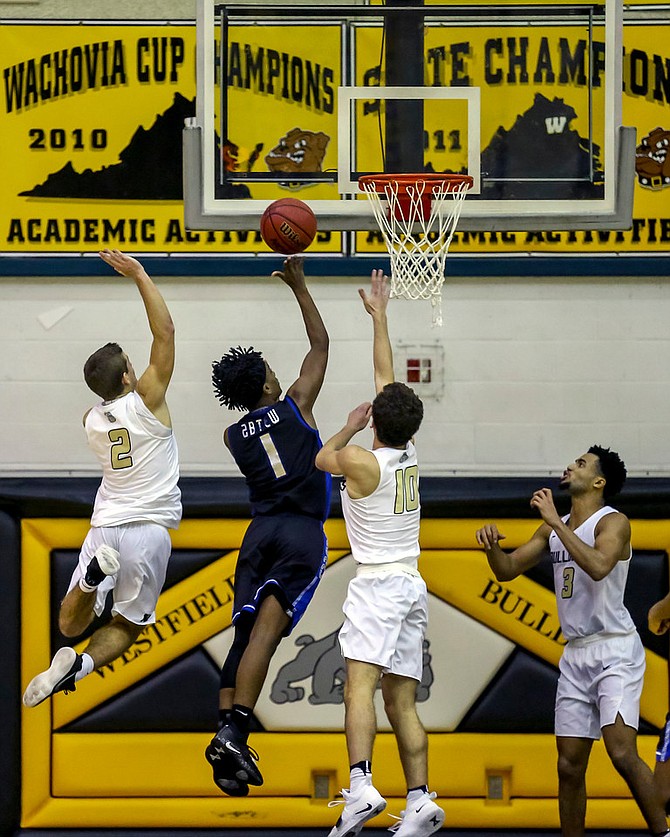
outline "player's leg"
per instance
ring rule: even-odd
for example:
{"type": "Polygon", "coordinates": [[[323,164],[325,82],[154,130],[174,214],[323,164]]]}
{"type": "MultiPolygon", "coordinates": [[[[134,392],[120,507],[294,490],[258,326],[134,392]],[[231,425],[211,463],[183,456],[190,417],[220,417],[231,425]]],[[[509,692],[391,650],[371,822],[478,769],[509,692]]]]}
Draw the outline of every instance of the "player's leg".
{"type": "Polygon", "coordinates": [[[427,762],[428,740],[416,708],[416,694],[423,672],[423,646],[427,622],[427,594],[425,584],[421,578],[401,574],[388,580],[387,584],[393,585],[393,595],[406,602],[407,611],[396,640],[395,652],[388,671],[384,673],[381,681],[385,710],[394,731],[407,787],[406,804],[395,832],[398,837],[425,837],[441,829],[445,816],[444,812],[434,801],[436,794],[429,791],[427,762]]]}
{"type": "Polygon", "coordinates": [[[277,599],[272,591],[265,598],[259,608],[247,646],[240,661],[235,682],[235,704],[254,709],[266,678],[270,662],[282,638],[291,624],[291,619],[286,612],[285,605],[277,599]]]}
{"type": "MultiPolygon", "coordinates": [[[[90,530],[81,548],[77,565],[72,575],[67,593],[61,605],[59,616],[59,627],[63,635],[69,638],[80,636],[90,625],[96,613],[101,614],[108,591],[113,588],[119,568],[119,552],[105,541],[114,539],[114,530],[96,528],[90,530]]],[[[37,706],[53,694],[60,691],[75,691],[75,682],[92,671],[95,665],[91,657],[79,655],[70,646],[57,650],[48,669],[35,676],[28,685],[23,696],[24,705],[31,707],[37,706]]]]}
{"type": "Polygon", "coordinates": [[[609,756],[614,766],[626,782],[653,834],[666,834],[667,828],[664,807],[659,800],[652,772],[646,763],[640,758],[637,748],[637,729],[639,721],[639,708],[645,668],[645,654],[639,635],[635,633],[628,636],[612,638],[600,644],[601,673],[597,680],[598,705],[603,738],[609,756]]]}
{"type": "Polygon", "coordinates": [[[667,833],[667,826],[664,808],[659,799],[652,772],[648,766],[640,757],[637,750],[637,730],[625,724],[621,715],[617,715],[616,721],[612,724],[603,727],[602,731],[604,743],[613,765],[626,782],[652,834],[663,835],[667,833]]]}
{"type": "Polygon", "coordinates": [[[117,529],[97,527],[90,529],[80,551],[77,565],[72,575],[67,593],[61,604],[59,615],[59,628],[62,634],[69,638],[78,637],[89,627],[96,613],[101,614],[108,592],[113,588],[119,568],[119,552],[114,546],[117,542],[117,529]]]}
{"type": "Polygon", "coordinates": [[[340,837],[358,834],[366,822],[381,813],[386,806],[386,801],[372,784],[371,762],[376,731],[376,717],[374,703],[374,696],[382,670],[380,666],[352,659],[345,658],[347,674],[344,693],[345,707],[345,733],[350,766],[350,788],[342,790],[343,800],[329,804],[344,804],[344,808],[336,824],[329,833],[329,837],[340,837]]]}
{"type": "Polygon", "coordinates": [[[558,755],[557,769],[558,773],[558,799],[561,830],[563,837],[581,837],[585,834],[586,796],[586,785],[585,778],[589,757],[594,739],[556,736],[558,755]]]}
{"type": "MultiPolygon", "coordinates": [[[[253,618],[243,613],[235,622],[233,642],[221,670],[219,698],[219,718],[217,732],[230,723],[235,693],[235,682],[240,661],[248,643],[253,624],[253,618]]],[[[249,785],[236,777],[237,763],[214,738],[206,748],[205,755],[213,771],[213,781],[220,790],[231,796],[246,796],[249,792],[249,785]]]]}
{"type": "Polygon", "coordinates": [[[350,763],[354,764],[363,761],[371,762],[376,729],[376,716],[373,697],[381,675],[381,667],[357,660],[345,659],[347,675],[344,692],[345,712],[345,733],[350,763]]]}
{"type": "Polygon", "coordinates": [[[427,763],[428,738],[416,710],[416,691],[418,684],[417,680],[391,674],[384,674],[381,684],[385,711],[395,735],[402,766],[408,789],[428,784],[427,763]]]}
{"type": "Polygon", "coordinates": [[[125,652],[135,641],[139,635],[144,629],[144,625],[131,622],[119,614],[115,614],[109,622],[98,629],[91,637],[84,651],[93,659],[94,669],[107,665],[125,652]]]}
{"type": "Polygon", "coordinates": [[[656,752],[656,762],[654,772],[654,779],[657,796],[667,815],[670,815],[670,713],[668,713],[663,729],[660,734],[656,752]]]}

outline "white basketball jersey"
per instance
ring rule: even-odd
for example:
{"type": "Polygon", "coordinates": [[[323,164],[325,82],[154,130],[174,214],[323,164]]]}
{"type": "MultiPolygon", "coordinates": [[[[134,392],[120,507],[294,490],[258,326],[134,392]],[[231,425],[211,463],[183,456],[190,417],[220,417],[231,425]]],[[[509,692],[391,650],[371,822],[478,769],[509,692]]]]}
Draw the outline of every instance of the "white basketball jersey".
{"type": "MultiPolygon", "coordinates": [[[[549,540],[559,618],[563,635],[569,640],[601,634],[628,634],[635,631],[635,626],[623,600],[632,551],[627,560],[620,560],[605,578],[596,581],[577,565],[557,535],[552,531],[549,540]]],[[[606,515],[617,511],[611,507],[606,506],[596,512],[575,530],[575,534],[588,546],[594,547],[596,525],[606,515]]],[[[566,523],[570,520],[568,515],[562,518],[566,523]]]]}
{"type": "Polygon", "coordinates": [[[91,523],[92,527],[111,526],[140,521],[150,521],[176,529],[182,516],[181,495],[178,485],[178,454],[176,440],[172,429],[162,424],[146,406],[139,395],[134,391],[113,401],[100,403],[90,410],[85,421],[88,444],[95,454],[103,470],[103,478],[97,493],[91,523]]]}
{"type": "Polygon", "coordinates": [[[349,541],[354,559],[361,564],[380,564],[394,562],[404,562],[416,568],[419,554],[420,503],[419,498],[419,477],[415,446],[409,441],[405,450],[383,447],[372,451],[379,464],[381,480],[372,495],[359,499],[350,498],[343,483],[341,490],[341,502],[349,541]]]}

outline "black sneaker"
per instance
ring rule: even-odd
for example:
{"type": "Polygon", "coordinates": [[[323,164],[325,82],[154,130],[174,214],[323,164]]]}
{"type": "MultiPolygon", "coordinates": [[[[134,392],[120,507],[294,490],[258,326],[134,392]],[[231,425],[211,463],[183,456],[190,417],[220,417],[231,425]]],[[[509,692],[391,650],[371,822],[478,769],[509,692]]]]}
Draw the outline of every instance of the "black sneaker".
{"type": "Polygon", "coordinates": [[[106,577],[115,574],[119,569],[119,552],[110,546],[103,544],[97,548],[92,558],[87,567],[84,581],[87,586],[93,588],[97,587],[106,577]]]}
{"type": "Polygon", "coordinates": [[[249,785],[245,782],[239,780],[235,775],[238,768],[237,764],[232,757],[225,752],[221,752],[221,748],[215,745],[216,739],[214,739],[206,749],[205,754],[207,759],[213,770],[213,779],[218,788],[229,796],[241,797],[249,795],[249,785]]]}
{"type": "Polygon", "coordinates": [[[72,647],[65,647],[56,652],[49,669],[35,676],[28,685],[23,696],[23,704],[28,707],[35,707],[58,691],[72,692],[76,690],[75,681],[75,674],[81,670],[83,662],[81,655],[77,654],[72,647]]]}
{"type": "Polygon", "coordinates": [[[231,797],[241,797],[248,796],[249,792],[249,785],[235,778],[223,778],[217,779],[216,776],[214,780],[218,788],[231,797]]]}
{"type": "Polygon", "coordinates": [[[215,782],[219,784],[216,778],[217,771],[216,766],[218,762],[222,762],[221,773],[222,778],[235,778],[248,785],[261,786],[263,782],[263,777],[253,761],[258,760],[258,755],[248,747],[242,735],[236,730],[234,726],[229,724],[222,727],[212,740],[206,749],[206,758],[215,770],[215,782]],[[232,762],[232,771],[229,769],[232,762]]]}

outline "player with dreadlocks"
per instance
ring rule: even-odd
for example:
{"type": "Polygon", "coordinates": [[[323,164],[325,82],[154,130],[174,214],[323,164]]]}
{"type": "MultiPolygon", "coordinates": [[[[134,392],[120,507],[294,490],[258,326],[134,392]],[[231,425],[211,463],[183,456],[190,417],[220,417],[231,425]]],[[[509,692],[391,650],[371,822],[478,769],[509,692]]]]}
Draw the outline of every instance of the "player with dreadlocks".
{"type": "Polygon", "coordinates": [[[330,478],[313,464],[321,445],[312,410],[324,379],[328,356],[329,338],[320,315],[305,283],[302,257],[286,258],[283,272],[274,272],[292,289],[300,309],[310,347],[304,359],[298,377],[283,397],[280,382],[259,351],[249,348],[233,347],[214,365],[212,378],[216,397],[225,408],[246,411],[243,417],[224,431],[224,442],[247,481],[250,496],[252,520],[242,541],[235,573],[233,614],[234,640],[221,672],[220,728],[206,749],[206,757],[214,772],[214,781],[222,791],[232,796],[246,796],[250,785],[263,785],[263,778],[255,763],[257,756],[247,745],[251,716],[267,675],[269,663],[282,637],[288,635],[304,613],[325,568],[327,548],[323,525],[329,510],[330,478]]]}

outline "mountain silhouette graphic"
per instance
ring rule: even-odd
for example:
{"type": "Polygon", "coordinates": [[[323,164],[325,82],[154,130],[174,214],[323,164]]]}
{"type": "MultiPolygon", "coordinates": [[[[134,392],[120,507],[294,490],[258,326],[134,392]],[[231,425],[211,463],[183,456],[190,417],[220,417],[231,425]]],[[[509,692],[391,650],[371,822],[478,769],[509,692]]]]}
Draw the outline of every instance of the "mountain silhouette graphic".
{"type": "MultiPolygon", "coordinates": [[[[128,144],[119,155],[120,162],[97,170],[87,169],[78,173],[70,161],[55,173],[50,174],[44,182],[20,193],[21,196],[79,199],[120,200],[168,200],[183,201],[182,146],[182,133],[185,118],[195,116],[195,99],[189,100],[177,92],[170,107],[157,117],[148,131],[139,126],[128,144]]],[[[217,188],[217,197],[234,198],[249,198],[250,193],[247,187],[230,184],[223,184],[217,188]]],[[[220,153],[220,142],[216,137],[216,175],[218,180],[220,153]]]]}
{"type": "Polygon", "coordinates": [[[600,147],[593,144],[593,178],[591,171],[591,158],[588,141],[570,128],[570,124],[577,116],[576,111],[561,98],[550,100],[538,92],[531,107],[517,119],[509,131],[500,125],[481,157],[483,185],[482,198],[537,199],[603,198],[603,175],[599,157],[600,147]],[[536,181],[529,183],[523,181],[530,178],[536,181]]]}
{"type": "MultiPolygon", "coordinates": [[[[599,146],[594,144],[590,155],[588,141],[570,128],[570,123],[578,116],[574,108],[558,98],[550,100],[538,92],[531,107],[518,117],[509,131],[500,125],[481,155],[482,194],[468,196],[468,200],[513,199],[537,200],[558,199],[602,199],[605,193],[599,146]]],[[[435,171],[429,162],[425,170],[435,171]]]]}

